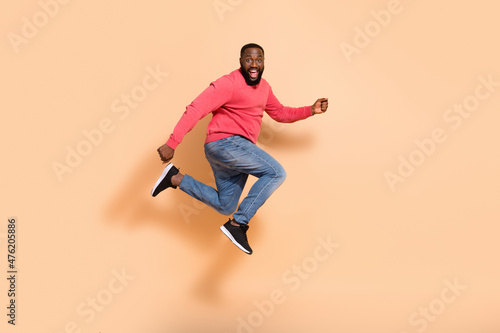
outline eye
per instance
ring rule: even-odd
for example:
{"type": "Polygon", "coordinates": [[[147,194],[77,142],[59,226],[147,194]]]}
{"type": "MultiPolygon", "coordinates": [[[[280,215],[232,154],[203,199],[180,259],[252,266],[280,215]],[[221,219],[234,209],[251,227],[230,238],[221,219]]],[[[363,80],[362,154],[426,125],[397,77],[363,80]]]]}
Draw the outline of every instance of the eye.
{"type": "Polygon", "coordinates": [[[257,62],[259,64],[263,63],[262,62],[262,59],[258,59],[257,62]]]}
{"type": "Polygon", "coordinates": [[[248,58],[245,60],[247,64],[249,64],[253,61],[249,58],[248,58]]]}

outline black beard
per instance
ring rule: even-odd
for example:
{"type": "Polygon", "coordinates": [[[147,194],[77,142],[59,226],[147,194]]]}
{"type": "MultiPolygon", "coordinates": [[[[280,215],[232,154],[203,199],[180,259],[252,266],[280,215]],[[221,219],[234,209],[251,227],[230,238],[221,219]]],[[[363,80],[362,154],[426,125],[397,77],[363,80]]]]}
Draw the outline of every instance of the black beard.
{"type": "Polygon", "coordinates": [[[247,84],[247,85],[252,86],[258,85],[260,83],[262,75],[263,75],[264,68],[262,68],[259,72],[257,79],[253,81],[254,80],[251,80],[250,76],[240,65],[240,71],[244,78],[247,84]]]}

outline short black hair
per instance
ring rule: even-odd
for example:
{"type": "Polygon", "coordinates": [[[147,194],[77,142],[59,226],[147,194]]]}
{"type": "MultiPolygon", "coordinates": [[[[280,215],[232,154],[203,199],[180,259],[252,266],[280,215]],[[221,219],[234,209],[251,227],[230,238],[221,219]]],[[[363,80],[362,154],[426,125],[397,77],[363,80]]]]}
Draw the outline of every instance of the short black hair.
{"type": "Polygon", "coordinates": [[[261,49],[263,54],[264,54],[264,49],[259,45],[254,43],[250,43],[245,45],[241,48],[240,54],[240,58],[241,57],[246,49],[251,48],[257,48],[261,49]]]}

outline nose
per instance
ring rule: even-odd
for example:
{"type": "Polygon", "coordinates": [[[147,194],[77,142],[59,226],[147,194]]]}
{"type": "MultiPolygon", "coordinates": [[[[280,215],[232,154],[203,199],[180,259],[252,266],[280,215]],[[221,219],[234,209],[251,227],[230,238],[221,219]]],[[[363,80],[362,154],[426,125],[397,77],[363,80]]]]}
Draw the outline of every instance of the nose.
{"type": "Polygon", "coordinates": [[[257,68],[259,67],[256,59],[251,59],[250,62],[250,68],[257,68]]]}

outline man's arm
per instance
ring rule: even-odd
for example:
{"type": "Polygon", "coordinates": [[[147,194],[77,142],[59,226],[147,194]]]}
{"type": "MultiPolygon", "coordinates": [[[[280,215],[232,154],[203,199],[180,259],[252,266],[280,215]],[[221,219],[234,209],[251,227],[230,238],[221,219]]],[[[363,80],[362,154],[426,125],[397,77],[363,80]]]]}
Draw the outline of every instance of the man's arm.
{"type": "Polygon", "coordinates": [[[199,120],[220,107],[228,101],[232,94],[232,82],[227,77],[223,77],[213,82],[188,106],[175,127],[173,132],[166,143],[158,148],[157,151],[163,163],[167,163],[173,158],[175,150],[187,133],[192,130],[199,120]]]}
{"type": "Polygon", "coordinates": [[[281,104],[273,93],[271,87],[270,89],[268,99],[265,110],[274,120],[285,123],[289,123],[304,119],[316,114],[320,114],[326,112],[328,105],[328,98],[320,98],[311,106],[300,107],[298,108],[288,107],[281,104]]]}

